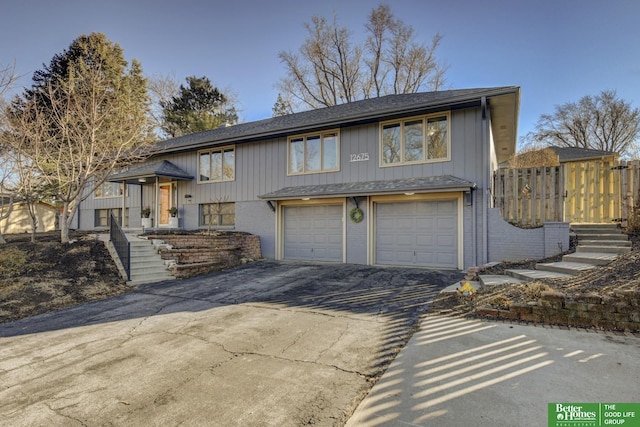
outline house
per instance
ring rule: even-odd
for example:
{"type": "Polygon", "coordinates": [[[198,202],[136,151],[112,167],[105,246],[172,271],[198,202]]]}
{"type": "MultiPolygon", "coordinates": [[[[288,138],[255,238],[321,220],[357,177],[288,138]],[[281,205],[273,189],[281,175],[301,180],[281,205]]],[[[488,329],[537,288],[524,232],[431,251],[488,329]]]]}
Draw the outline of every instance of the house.
{"type": "MultiPolygon", "coordinates": [[[[0,229],[3,234],[10,234],[27,233],[32,231],[32,221],[27,203],[17,199],[13,204],[11,212],[7,218],[0,220],[0,229]]],[[[44,232],[56,230],[56,224],[58,212],[55,206],[45,202],[35,202],[35,208],[37,223],[37,232],[44,232]]],[[[9,209],[10,198],[7,196],[0,195],[0,215],[9,209]]]]}
{"type": "Polygon", "coordinates": [[[109,213],[114,213],[126,228],[141,228],[140,209],[150,207],[152,228],[169,228],[171,207],[177,208],[179,228],[190,230],[209,228],[250,232],[260,236],[263,254],[266,258],[462,269],[489,261],[488,231],[492,171],[515,153],[520,96],[520,87],[502,87],[452,90],[387,96],[221,128],[157,142],[149,160],[110,177],[108,182],[81,204],[76,218],[78,229],[107,228],[109,213]]]}
{"type": "Polygon", "coordinates": [[[523,152],[500,164],[500,168],[519,168],[549,166],[556,166],[571,163],[584,163],[598,161],[612,162],[618,159],[618,154],[614,152],[601,150],[578,147],[566,147],[550,146],[544,148],[523,152]]]}

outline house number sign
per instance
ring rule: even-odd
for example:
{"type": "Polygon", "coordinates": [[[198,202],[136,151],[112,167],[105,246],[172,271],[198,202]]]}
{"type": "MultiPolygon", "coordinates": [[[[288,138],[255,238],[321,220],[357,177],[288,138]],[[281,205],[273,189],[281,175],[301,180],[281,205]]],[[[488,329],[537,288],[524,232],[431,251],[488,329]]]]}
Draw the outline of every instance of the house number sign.
{"type": "Polygon", "coordinates": [[[360,153],[356,154],[350,154],[350,162],[368,161],[369,159],[369,153],[360,153]]]}

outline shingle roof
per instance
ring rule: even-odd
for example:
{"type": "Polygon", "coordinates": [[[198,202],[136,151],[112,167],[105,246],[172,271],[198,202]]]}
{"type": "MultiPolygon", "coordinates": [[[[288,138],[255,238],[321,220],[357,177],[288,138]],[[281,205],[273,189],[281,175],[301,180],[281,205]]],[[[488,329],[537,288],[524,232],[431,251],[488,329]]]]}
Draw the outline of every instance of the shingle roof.
{"type": "Polygon", "coordinates": [[[113,182],[123,182],[121,181],[133,182],[140,178],[155,177],[163,177],[177,179],[190,180],[195,177],[174,164],[166,160],[144,163],[132,167],[129,170],[109,176],[108,181],[113,182]]]}
{"type": "Polygon", "coordinates": [[[371,121],[402,114],[407,114],[456,106],[470,105],[484,97],[496,96],[520,91],[517,86],[507,86],[503,87],[463,89],[406,94],[390,95],[323,108],[224,127],[161,141],[154,146],[156,153],[163,153],[193,149],[205,144],[226,143],[255,140],[263,138],[271,138],[292,132],[341,126],[340,125],[371,121]]]}
{"type": "Polygon", "coordinates": [[[618,155],[614,152],[601,150],[590,149],[577,147],[562,147],[552,146],[551,148],[558,156],[559,163],[581,160],[597,158],[602,157],[614,156],[618,155]]]}
{"type": "Polygon", "coordinates": [[[266,200],[277,200],[296,199],[310,197],[324,198],[329,197],[345,196],[350,197],[364,195],[396,194],[407,192],[431,192],[452,190],[467,190],[471,188],[475,188],[475,184],[469,181],[449,175],[436,176],[390,180],[386,180],[318,185],[312,185],[292,187],[286,187],[276,191],[262,195],[257,197],[266,200]]]}

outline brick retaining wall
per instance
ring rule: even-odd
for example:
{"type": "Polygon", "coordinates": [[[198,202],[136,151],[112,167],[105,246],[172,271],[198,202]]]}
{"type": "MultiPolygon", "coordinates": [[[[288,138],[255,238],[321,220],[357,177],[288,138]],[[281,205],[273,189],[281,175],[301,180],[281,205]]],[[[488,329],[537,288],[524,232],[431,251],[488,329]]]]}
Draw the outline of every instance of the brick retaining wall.
{"type": "Polygon", "coordinates": [[[604,329],[631,332],[640,332],[640,291],[634,290],[618,290],[610,295],[604,296],[588,294],[569,297],[563,293],[554,291],[545,291],[537,301],[526,304],[510,304],[508,310],[503,310],[486,307],[480,307],[476,309],[476,313],[481,316],[524,321],[530,322],[581,327],[592,327],[604,329]]]}
{"type": "Polygon", "coordinates": [[[210,234],[151,234],[146,237],[150,239],[156,239],[164,241],[171,248],[160,248],[160,254],[163,260],[172,260],[176,263],[172,268],[172,274],[177,278],[186,278],[221,270],[239,265],[249,260],[253,260],[262,258],[259,236],[240,232],[215,232],[210,234]]]}

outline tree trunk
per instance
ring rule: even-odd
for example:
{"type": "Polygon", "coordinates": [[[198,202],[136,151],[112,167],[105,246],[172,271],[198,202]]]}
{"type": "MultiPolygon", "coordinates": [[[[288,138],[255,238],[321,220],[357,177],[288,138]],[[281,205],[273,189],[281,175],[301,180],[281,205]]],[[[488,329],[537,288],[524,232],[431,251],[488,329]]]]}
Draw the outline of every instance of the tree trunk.
{"type": "Polygon", "coordinates": [[[68,213],[69,203],[65,201],[63,204],[60,220],[61,243],[69,243],[69,225],[67,217],[68,217],[68,213]]]}

